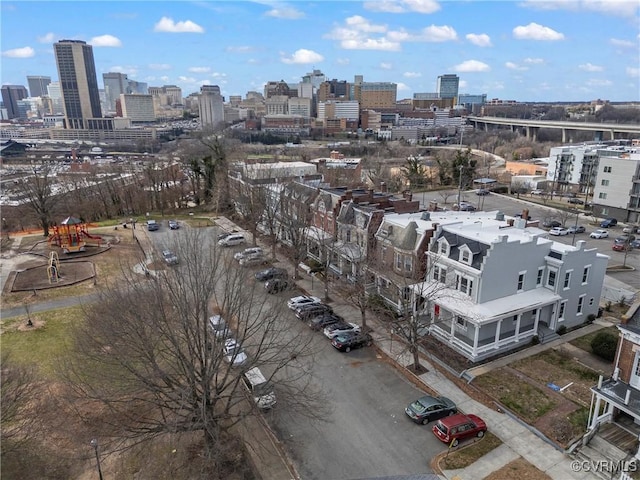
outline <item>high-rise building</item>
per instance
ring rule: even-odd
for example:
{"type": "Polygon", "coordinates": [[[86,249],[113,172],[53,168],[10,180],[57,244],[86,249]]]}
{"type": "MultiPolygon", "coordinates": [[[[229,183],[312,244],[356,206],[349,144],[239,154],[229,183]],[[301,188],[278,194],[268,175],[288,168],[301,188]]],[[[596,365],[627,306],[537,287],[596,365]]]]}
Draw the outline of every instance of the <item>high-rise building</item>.
{"type": "Polygon", "coordinates": [[[47,87],[47,92],[48,96],[51,100],[51,113],[55,115],[58,114],[64,114],[64,105],[62,99],[62,95],[61,91],[60,82],[51,82],[47,87]]]}
{"type": "Polygon", "coordinates": [[[63,99],[66,129],[83,129],[88,128],[88,118],[102,118],[98,85],[92,46],[83,41],[77,40],[62,40],[54,44],[54,49],[63,99]]]}
{"type": "Polygon", "coordinates": [[[2,99],[4,106],[7,110],[8,119],[19,118],[20,116],[18,105],[18,101],[28,97],[27,89],[22,85],[3,85],[1,88],[2,99]]]}
{"type": "Polygon", "coordinates": [[[116,72],[108,72],[103,74],[103,82],[104,86],[106,103],[108,111],[113,112],[115,111],[115,105],[121,94],[148,94],[148,87],[147,83],[135,81],[135,80],[128,79],[127,74],[116,72]]]}
{"type": "Polygon", "coordinates": [[[121,111],[123,117],[131,119],[132,122],[154,122],[156,118],[154,111],[153,99],[152,95],[136,94],[121,94],[119,99],[121,111]]]}
{"type": "Polygon", "coordinates": [[[47,76],[27,76],[27,79],[29,91],[31,97],[42,97],[47,95],[47,87],[51,82],[51,77],[47,76]]]}
{"type": "Polygon", "coordinates": [[[181,88],[174,85],[165,85],[161,87],[148,87],[147,93],[159,98],[162,101],[158,102],[162,105],[174,105],[183,103],[182,92],[181,88]]]}
{"type": "Polygon", "coordinates": [[[360,109],[392,108],[396,108],[397,87],[397,83],[383,82],[364,82],[362,74],[354,76],[354,84],[350,86],[349,100],[357,100],[360,104],[360,109]]]}
{"type": "Polygon", "coordinates": [[[210,127],[214,127],[223,122],[224,122],[224,98],[221,94],[219,86],[215,85],[202,85],[200,91],[199,102],[200,120],[202,128],[210,127]]]}
{"type": "Polygon", "coordinates": [[[459,82],[459,77],[454,74],[446,74],[437,77],[437,92],[441,98],[455,98],[458,96],[459,82]]]}

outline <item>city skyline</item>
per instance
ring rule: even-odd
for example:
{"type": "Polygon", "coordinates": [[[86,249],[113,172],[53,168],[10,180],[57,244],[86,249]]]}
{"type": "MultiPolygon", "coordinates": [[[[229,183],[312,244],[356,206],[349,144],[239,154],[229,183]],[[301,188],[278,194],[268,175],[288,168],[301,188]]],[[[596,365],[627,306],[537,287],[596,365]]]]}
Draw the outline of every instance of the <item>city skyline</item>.
{"type": "Polygon", "coordinates": [[[27,76],[51,76],[53,81],[59,80],[52,44],[64,39],[82,40],[93,46],[99,86],[103,88],[102,73],[122,72],[130,79],[153,86],[178,85],[185,96],[199,91],[202,85],[219,85],[223,96],[244,95],[249,91],[263,92],[264,83],[280,80],[297,84],[305,74],[317,68],[329,78],[352,82],[355,75],[363,75],[365,82],[397,82],[397,99],[411,98],[414,93],[436,92],[438,75],[458,74],[461,94],[487,94],[487,98],[522,101],[640,101],[639,2],[622,0],[596,1],[587,0],[546,2],[525,0],[518,2],[404,0],[307,2],[259,1],[143,2],[2,2],[2,84],[27,85],[27,76]]]}

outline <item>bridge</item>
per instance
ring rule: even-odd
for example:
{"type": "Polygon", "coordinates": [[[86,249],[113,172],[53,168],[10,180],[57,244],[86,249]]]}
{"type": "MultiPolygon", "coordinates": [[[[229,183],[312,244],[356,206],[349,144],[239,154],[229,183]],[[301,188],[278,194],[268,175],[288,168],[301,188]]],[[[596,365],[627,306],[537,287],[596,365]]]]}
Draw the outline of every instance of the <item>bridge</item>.
{"type": "Polygon", "coordinates": [[[537,138],[537,133],[540,128],[551,129],[558,129],[562,130],[562,143],[572,143],[571,132],[578,131],[590,131],[595,132],[595,140],[599,141],[606,140],[616,140],[616,134],[624,133],[636,138],[640,138],[640,125],[636,124],[590,123],[584,122],[552,121],[532,120],[496,117],[467,116],[467,122],[473,124],[476,129],[488,130],[490,125],[499,126],[509,126],[513,132],[523,129],[526,131],[526,137],[535,141],[537,138]],[[608,134],[608,138],[604,137],[608,134]]]}

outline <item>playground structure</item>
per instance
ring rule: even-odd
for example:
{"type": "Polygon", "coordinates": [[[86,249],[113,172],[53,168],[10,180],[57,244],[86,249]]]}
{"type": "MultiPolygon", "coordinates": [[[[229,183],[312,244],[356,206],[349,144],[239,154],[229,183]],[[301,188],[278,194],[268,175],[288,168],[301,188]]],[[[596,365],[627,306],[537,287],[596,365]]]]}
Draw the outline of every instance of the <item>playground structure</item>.
{"type": "Polygon", "coordinates": [[[50,236],[48,241],[50,245],[55,245],[61,248],[63,253],[68,254],[78,252],[84,252],[87,245],[100,246],[103,237],[89,234],[86,224],[77,218],[69,216],[58,225],[53,226],[53,235],[50,236]]]}
{"type": "Polygon", "coordinates": [[[49,263],[47,270],[47,275],[50,284],[53,283],[58,283],[60,280],[60,265],[59,258],[57,252],[50,252],[49,263]]]}

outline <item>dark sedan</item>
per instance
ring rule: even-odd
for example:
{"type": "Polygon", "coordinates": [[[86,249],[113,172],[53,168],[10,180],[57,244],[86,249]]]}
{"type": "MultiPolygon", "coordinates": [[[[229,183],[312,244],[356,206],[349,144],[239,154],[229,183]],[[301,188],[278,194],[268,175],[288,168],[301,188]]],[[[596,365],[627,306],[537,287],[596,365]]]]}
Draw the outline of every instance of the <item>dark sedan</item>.
{"type": "Polygon", "coordinates": [[[333,313],[324,313],[314,317],[309,320],[308,324],[311,329],[316,331],[324,329],[327,326],[344,321],[343,317],[340,316],[333,313]]]}
{"type": "Polygon", "coordinates": [[[275,279],[268,280],[265,284],[265,290],[270,294],[275,294],[284,291],[288,289],[290,285],[288,280],[279,278],[273,278],[275,279]]]}
{"type": "Polygon", "coordinates": [[[372,345],[373,339],[369,333],[359,332],[344,334],[340,334],[333,338],[331,343],[333,347],[340,351],[349,352],[354,349],[372,345]]]}
{"type": "Polygon", "coordinates": [[[405,408],[405,412],[410,419],[417,423],[426,424],[432,421],[457,413],[457,407],[453,401],[445,397],[423,396],[410,404],[405,408]]]}
{"type": "Polygon", "coordinates": [[[259,271],[255,273],[255,279],[259,281],[267,281],[276,278],[287,278],[287,271],[284,269],[273,267],[271,267],[266,269],[259,271]]]}

